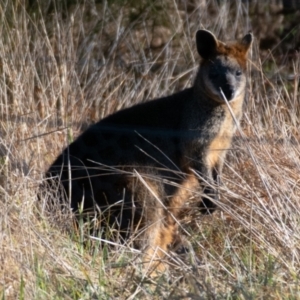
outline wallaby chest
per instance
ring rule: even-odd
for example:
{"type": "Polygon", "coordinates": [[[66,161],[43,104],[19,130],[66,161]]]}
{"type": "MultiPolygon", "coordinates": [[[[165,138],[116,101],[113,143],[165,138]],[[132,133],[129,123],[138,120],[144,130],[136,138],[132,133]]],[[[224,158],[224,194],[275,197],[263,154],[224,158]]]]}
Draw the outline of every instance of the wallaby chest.
{"type": "Polygon", "coordinates": [[[223,159],[228,149],[230,148],[233,136],[236,130],[237,123],[240,119],[242,114],[243,96],[236,99],[227,106],[226,104],[222,105],[222,108],[224,112],[222,119],[217,123],[218,129],[217,133],[214,135],[209,143],[207,150],[206,160],[206,164],[213,168],[218,164],[223,162],[219,162],[223,159]],[[230,108],[228,107],[230,104],[230,108]]]}

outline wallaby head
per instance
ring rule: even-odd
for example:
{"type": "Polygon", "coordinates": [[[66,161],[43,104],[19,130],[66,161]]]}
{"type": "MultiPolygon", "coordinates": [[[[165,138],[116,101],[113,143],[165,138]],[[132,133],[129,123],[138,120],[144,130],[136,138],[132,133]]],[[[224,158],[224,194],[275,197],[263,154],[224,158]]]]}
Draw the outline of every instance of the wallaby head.
{"type": "Polygon", "coordinates": [[[202,58],[201,66],[196,79],[195,85],[197,89],[201,89],[201,93],[204,93],[207,97],[220,103],[224,103],[224,95],[229,102],[244,96],[244,94],[246,83],[246,75],[247,53],[252,43],[253,37],[251,33],[246,34],[241,41],[226,44],[216,39],[216,38],[211,32],[204,30],[199,30],[196,35],[196,41],[198,53],[202,58]]]}

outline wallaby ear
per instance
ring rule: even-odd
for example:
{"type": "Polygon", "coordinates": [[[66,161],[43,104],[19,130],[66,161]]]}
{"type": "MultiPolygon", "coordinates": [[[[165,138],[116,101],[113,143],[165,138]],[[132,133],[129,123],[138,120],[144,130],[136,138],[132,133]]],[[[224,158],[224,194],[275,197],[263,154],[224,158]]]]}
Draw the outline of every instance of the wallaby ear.
{"type": "Polygon", "coordinates": [[[197,50],[199,54],[202,58],[207,59],[212,55],[214,54],[216,50],[218,45],[218,41],[214,35],[209,31],[205,30],[198,30],[196,34],[196,40],[197,50]]]}
{"type": "Polygon", "coordinates": [[[240,42],[243,47],[246,53],[248,51],[252,44],[253,38],[253,34],[250,32],[244,36],[241,41],[242,42],[240,42]]]}

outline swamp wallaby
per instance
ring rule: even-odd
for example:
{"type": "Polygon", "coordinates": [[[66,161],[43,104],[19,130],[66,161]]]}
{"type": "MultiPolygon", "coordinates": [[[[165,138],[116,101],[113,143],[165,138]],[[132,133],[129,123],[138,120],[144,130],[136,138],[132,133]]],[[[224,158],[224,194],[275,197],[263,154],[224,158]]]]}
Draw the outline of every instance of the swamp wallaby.
{"type": "MultiPolygon", "coordinates": [[[[64,150],[47,171],[45,185],[53,191],[52,198],[58,199],[60,204],[67,203],[75,213],[81,206],[86,214],[91,213],[100,220],[100,224],[111,227],[116,226],[125,238],[134,236],[135,245],[143,249],[146,257],[150,258],[155,253],[156,258],[162,258],[168,246],[173,241],[177,226],[177,218],[185,204],[192,196],[199,195],[198,208],[204,213],[211,213],[215,208],[216,188],[227,150],[230,146],[236,127],[236,121],[241,119],[246,87],[246,76],[247,54],[253,39],[250,33],[245,35],[242,40],[228,43],[221,42],[209,31],[199,30],[196,35],[196,43],[198,52],[201,57],[200,67],[193,86],[170,96],[140,104],[120,111],[101,120],[89,128],[64,150]],[[231,115],[228,104],[235,118],[231,115]]],[[[160,270],[165,268],[160,264],[160,270]]]]}

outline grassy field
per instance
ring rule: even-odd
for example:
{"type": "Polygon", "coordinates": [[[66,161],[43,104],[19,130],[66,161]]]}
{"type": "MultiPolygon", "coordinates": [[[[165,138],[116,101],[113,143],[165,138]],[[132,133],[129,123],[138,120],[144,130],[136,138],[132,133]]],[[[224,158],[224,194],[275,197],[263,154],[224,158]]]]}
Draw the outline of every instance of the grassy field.
{"type": "Polygon", "coordinates": [[[246,1],[152,1],[148,0],[106,1],[96,4],[92,1],[86,1],[66,7],[24,6],[22,1],[0,0],[0,186],[0,299],[300,299],[300,192],[299,79],[300,69],[299,42],[299,11],[289,15],[278,14],[280,8],[275,1],[252,1],[250,6],[246,1]],[[140,269],[138,252],[128,246],[116,244],[111,246],[89,236],[83,224],[76,230],[72,230],[72,217],[58,212],[49,216],[42,202],[38,203],[36,194],[43,177],[43,173],[63,148],[90,124],[120,109],[191,86],[199,61],[195,45],[195,32],[202,28],[210,30],[222,40],[236,39],[252,29],[255,36],[249,67],[248,97],[242,122],[226,161],[220,189],[220,208],[211,216],[202,216],[192,209],[181,222],[181,229],[189,245],[189,253],[183,256],[172,253],[168,259],[171,271],[160,279],[150,279],[135,270],[140,269]]]}

